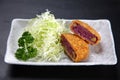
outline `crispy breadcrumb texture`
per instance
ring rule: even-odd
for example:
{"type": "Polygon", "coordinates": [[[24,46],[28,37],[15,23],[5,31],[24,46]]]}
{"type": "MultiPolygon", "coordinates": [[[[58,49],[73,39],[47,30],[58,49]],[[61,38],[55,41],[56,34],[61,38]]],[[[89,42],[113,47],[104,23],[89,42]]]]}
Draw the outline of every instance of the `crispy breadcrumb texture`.
{"type": "MultiPolygon", "coordinates": [[[[94,43],[89,40],[87,40],[83,37],[78,34],[77,35],[88,42],[89,44],[94,45],[98,44],[100,42],[101,38],[100,34],[94,29],[89,25],[86,23],[82,21],[78,20],[73,20],[70,25],[70,28],[73,33],[76,34],[73,29],[73,28],[76,24],[76,22],[79,26],[80,25],[85,28],[89,31],[94,35],[98,38],[97,39],[96,43],[94,43]]],[[[91,39],[94,40],[96,39],[91,39]]]]}
{"type": "MultiPolygon", "coordinates": [[[[83,60],[87,58],[89,53],[89,47],[87,43],[82,39],[78,36],[74,34],[69,33],[65,33],[60,36],[63,36],[64,36],[66,40],[67,40],[73,49],[74,50],[73,54],[77,55],[74,57],[70,54],[72,53],[69,53],[65,48],[65,51],[70,58],[75,62],[78,62],[83,60]]],[[[61,37],[61,38],[62,38],[63,37],[61,37]]]]}

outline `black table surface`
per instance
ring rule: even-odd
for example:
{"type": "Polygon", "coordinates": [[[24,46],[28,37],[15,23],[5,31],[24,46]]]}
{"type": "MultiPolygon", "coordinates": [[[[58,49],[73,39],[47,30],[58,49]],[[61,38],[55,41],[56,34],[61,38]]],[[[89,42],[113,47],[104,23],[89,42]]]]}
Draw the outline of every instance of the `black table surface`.
{"type": "Polygon", "coordinates": [[[120,58],[120,43],[119,38],[120,40],[120,33],[119,35],[120,29],[120,19],[119,21],[120,15],[120,0],[0,0],[0,80],[43,80],[52,79],[56,80],[57,79],[69,79],[73,80],[74,79],[81,80],[85,80],[89,79],[96,80],[106,79],[113,80],[120,80],[120,62],[119,64],[120,58]],[[41,12],[45,12],[45,9],[49,9],[51,12],[55,14],[56,18],[75,19],[106,19],[110,20],[115,43],[115,46],[118,62],[116,65],[110,65],[90,66],[35,66],[11,65],[4,62],[4,58],[6,50],[6,44],[10,30],[11,24],[12,19],[17,18],[22,18],[29,19],[35,17],[36,14],[40,14],[41,12]]]}

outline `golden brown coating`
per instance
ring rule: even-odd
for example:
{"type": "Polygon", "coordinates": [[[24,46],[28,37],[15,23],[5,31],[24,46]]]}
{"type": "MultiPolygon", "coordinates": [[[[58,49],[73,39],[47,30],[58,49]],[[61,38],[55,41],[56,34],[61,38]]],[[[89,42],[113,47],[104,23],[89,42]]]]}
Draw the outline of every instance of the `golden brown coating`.
{"type": "Polygon", "coordinates": [[[74,34],[69,33],[65,33],[61,35],[61,41],[62,45],[64,48],[66,53],[74,62],[78,62],[83,60],[87,58],[89,53],[89,47],[87,43],[78,36],[74,34]]]}
{"type": "MultiPolygon", "coordinates": [[[[78,35],[80,37],[85,40],[90,44],[95,45],[93,44],[98,44],[99,43],[101,39],[100,34],[89,25],[86,23],[79,20],[73,20],[70,25],[70,28],[73,33],[78,35]],[[87,35],[89,39],[88,39],[84,36],[86,35],[82,36],[79,34],[75,32],[76,31],[72,29],[76,26],[77,24],[78,25],[84,28],[81,29],[85,28],[84,29],[84,31],[87,31],[85,34],[87,35]],[[95,37],[91,37],[88,35],[91,35],[95,37]],[[86,29],[87,30],[85,30],[85,29],[86,29]]],[[[85,33],[82,31],[81,34],[85,33]]],[[[79,28],[79,30],[80,30],[80,29],[79,28]]],[[[78,26],[77,26],[77,27],[78,27],[78,26]]]]}

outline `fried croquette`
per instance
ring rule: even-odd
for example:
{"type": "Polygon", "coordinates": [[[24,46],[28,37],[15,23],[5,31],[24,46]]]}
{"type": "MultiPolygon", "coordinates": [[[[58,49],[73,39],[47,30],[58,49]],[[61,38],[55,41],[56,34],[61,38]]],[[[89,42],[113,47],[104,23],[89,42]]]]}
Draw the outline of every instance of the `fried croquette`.
{"type": "Polygon", "coordinates": [[[88,43],[92,45],[97,44],[99,43],[101,39],[100,34],[89,25],[88,24],[83,22],[79,20],[73,20],[70,25],[70,28],[72,32],[80,37],[84,40],[88,42],[88,43]]]}
{"type": "Polygon", "coordinates": [[[74,34],[69,33],[65,33],[61,35],[61,40],[62,46],[63,46],[66,53],[70,58],[72,60],[75,62],[78,62],[83,60],[87,58],[89,53],[89,50],[88,43],[87,43],[82,39],[78,36],[74,34]]]}

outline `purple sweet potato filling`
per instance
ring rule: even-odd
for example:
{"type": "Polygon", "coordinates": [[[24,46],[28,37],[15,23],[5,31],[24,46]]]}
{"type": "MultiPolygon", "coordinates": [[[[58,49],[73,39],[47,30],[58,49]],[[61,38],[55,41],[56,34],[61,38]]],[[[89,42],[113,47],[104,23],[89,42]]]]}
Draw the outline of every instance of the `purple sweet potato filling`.
{"type": "Polygon", "coordinates": [[[94,43],[96,43],[97,39],[97,37],[85,28],[80,25],[77,25],[73,27],[74,32],[79,35],[90,41],[94,43]],[[93,39],[94,37],[94,41],[93,39]]]}
{"type": "Polygon", "coordinates": [[[64,47],[68,52],[71,56],[72,55],[73,58],[77,57],[76,56],[74,53],[74,51],[70,44],[65,38],[63,35],[62,38],[61,42],[64,47]]]}

